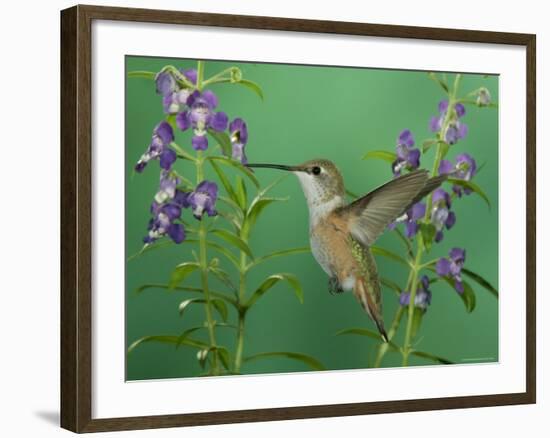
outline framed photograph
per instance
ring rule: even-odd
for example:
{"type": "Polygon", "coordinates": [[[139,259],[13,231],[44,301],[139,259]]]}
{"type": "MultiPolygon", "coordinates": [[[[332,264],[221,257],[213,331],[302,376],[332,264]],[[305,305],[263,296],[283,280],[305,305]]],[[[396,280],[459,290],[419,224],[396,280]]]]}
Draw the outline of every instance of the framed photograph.
{"type": "Polygon", "coordinates": [[[535,35],[494,32],[88,6],[76,6],[61,12],[62,207],[61,370],[61,426],[76,433],[535,403],[535,35]]]}

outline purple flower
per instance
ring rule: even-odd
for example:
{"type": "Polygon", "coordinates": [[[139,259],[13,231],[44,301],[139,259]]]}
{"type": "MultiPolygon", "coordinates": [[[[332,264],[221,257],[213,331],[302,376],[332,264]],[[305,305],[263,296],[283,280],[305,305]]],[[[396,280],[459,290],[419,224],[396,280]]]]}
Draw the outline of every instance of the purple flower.
{"type": "MultiPolygon", "coordinates": [[[[467,125],[459,120],[459,119],[465,115],[466,111],[464,105],[460,103],[456,103],[454,106],[454,110],[449,117],[449,121],[443,135],[445,142],[451,145],[455,144],[458,140],[463,138],[467,135],[468,129],[467,125]]],[[[430,120],[430,130],[433,132],[440,132],[443,127],[449,107],[449,103],[448,100],[441,100],[438,106],[439,116],[433,116],[430,120]]]]}
{"type": "Polygon", "coordinates": [[[245,152],[245,147],[247,143],[248,139],[248,134],[246,122],[240,118],[235,118],[229,125],[230,136],[232,147],[232,159],[239,161],[243,164],[247,164],[248,162],[245,152]]]}
{"type": "MultiPolygon", "coordinates": [[[[431,303],[432,294],[429,288],[429,280],[427,276],[423,275],[419,283],[418,283],[414,301],[415,307],[422,309],[425,311],[431,303]]],[[[410,292],[404,291],[400,295],[399,300],[400,306],[408,306],[410,302],[410,292]]]]}
{"type": "Polygon", "coordinates": [[[418,221],[425,216],[426,208],[426,204],[422,203],[416,203],[403,215],[388,225],[388,229],[392,230],[396,227],[398,223],[404,223],[405,227],[405,234],[407,238],[411,238],[415,236],[419,229],[418,221]]]}
{"type": "Polygon", "coordinates": [[[461,294],[464,292],[464,286],[462,282],[461,273],[465,260],[465,250],[460,248],[452,248],[449,253],[449,258],[440,258],[436,264],[436,271],[439,276],[454,279],[454,286],[456,291],[461,294]]]}
{"type": "Polygon", "coordinates": [[[400,134],[397,140],[396,152],[397,158],[392,164],[392,169],[394,176],[400,176],[403,169],[412,170],[417,169],[420,164],[420,150],[413,147],[415,143],[413,135],[409,129],[404,129],[400,134]]]}
{"type": "Polygon", "coordinates": [[[440,242],[443,238],[443,230],[452,228],[457,220],[454,212],[450,211],[451,205],[451,197],[443,188],[437,188],[432,195],[432,202],[431,223],[436,227],[435,241],[440,242]]]}
{"type": "Polygon", "coordinates": [[[184,131],[192,127],[194,134],[192,141],[192,145],[195,150],[206,150],[208,146],[208,141],[206,136],[208,128],[215,131],[222,132],[227,128],[228,118],[224,112],[216,112],[214,111],[218,104],[218,100],[215,94],[209,90],[202,92],[195,90],[187,99],[186,103],[189,109],[178,114],[176,118],[176,122],[179,128],[184,131]]]}
{"type": "MultiPolygon", "coordinates": [[[[454,166],[449,160],[441,160],[439,168],[439,174],[452,174],[453,178],[469,181],[475,176],[477,169],[477,165],[475,159],[468,154],[464,153],[465,154],[459,154],[456,158],[456,163],[454,166]]],[[[452,189],[460,198],[464,192],[464,194],[469,195],[472,191],[471,189],[462,187],[455,184],[452,189]]]]}
{"type": "MultiPolygon", "coordinates": [[[[187,100],[191,94],[191,89],[187,87],[181,87],[176,80],[171,72],[161,71],[155,78],[157,93],[163,96],[162,100],[163,104],[164,112],[168,114],[175,114],[179,112],[181,106],[186,104],[187,100]]],[[[187,70],[182,70],[181,72],[189,82],[196,84],[196,70],[192,69],[187,70]]]]}
{"type": "Polygon", "coordinates": [[[174,141],[174,135],[172,127],[165,121],[161,121],[154,129],[151,141],[146,151],[140,158],[135,166],[136,172],[141,173],[151,159],[158,159],[162,169],[169,170],[177,158],[175,151],[169,148],[169,144],[174,141]]]}
{"type": "Polygon", "coordinates": [[[204,180],[196,187],[194,191],[187,194],[183,207],[189,207],[193,210],[193,214],[196,219],[201,220],[205,211],[210,216],[214,216],[218,214],[215,208],[218,192],[218,188],[215,182],[204,180]]]}
{"type": "Polygon", "coordinates": [[[144,238],[144,243],[149,244],[166,235],[170,237],[175,243],[181,243],[185,238],[185,230],[182,224],[174,222],[181,217],[181,211],[184,206],[182,200],[185,196],[184,192],[179,191],[176,187],[180,182],[178,178],[163,170],[161,174],[159,189],[151,205],[150,211],[153,216],[148,225],[148,234],[144,238]]]}

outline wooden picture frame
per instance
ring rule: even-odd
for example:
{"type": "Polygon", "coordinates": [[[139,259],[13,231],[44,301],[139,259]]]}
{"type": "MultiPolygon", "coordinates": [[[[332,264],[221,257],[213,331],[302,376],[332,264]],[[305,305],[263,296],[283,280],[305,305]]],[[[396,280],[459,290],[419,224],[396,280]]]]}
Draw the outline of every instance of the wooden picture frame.
{"type": "Polygon", "coordinates": [[[282,18],[87,6],[76,6],[61,12],[61,426],[75,432],[90,432],[311,418],[521,404],[536,403],[536,311],[535,257],[536,184],[535,155],[536,121],[535,75],[536,35],[510,33],[295,19],[282,18]],[[527,170],[526,253],[527,257],[526,276],[526,391],[519,393],[341,404],[198,413],[92,419],[92,223],[92,97],[91,82],[92,60],[92,24],[93,20],[105,20],[299,32],[482,43],[522,46],[526,48],[526,118],[527,170]]]}

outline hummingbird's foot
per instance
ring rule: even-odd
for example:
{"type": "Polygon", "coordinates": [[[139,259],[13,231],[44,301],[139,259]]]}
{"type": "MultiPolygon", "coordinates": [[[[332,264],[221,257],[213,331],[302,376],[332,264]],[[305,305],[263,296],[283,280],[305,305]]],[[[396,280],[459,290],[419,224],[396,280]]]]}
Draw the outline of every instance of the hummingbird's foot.
{"type": "Polygon", "coordinates": [[[328,288],[329,292],[331,295],[343,293],[345,291],[344,290],[340,284],[337,277],[330,277],[328,283],[328,288]]]}

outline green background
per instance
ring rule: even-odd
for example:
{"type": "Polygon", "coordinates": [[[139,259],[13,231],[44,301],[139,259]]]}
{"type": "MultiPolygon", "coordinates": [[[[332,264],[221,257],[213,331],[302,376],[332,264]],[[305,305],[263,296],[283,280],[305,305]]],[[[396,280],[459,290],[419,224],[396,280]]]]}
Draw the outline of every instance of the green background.
{"type": "MultiPolygon", "coordinates": [[[[392,177],[390,165],[382,160],[361,161],[361,157],[370,150],[395,150],[396,137],[405,128],[411,129],[418,144],[431,136],[428,127],[429,118],[437,113],[438,102],[444,97],[442,90],[423,72],[354,68],[304,66],[206,61],[205,79],[232,65],[240,66],[244,77],[260,84],[266,97],[264,103],[250,89],[234,84],[220,84],[212,86],[220,101],[219,109],[225,111],[231,119],[242,116],[250,128],[247,152],[250,161],[295,164],[314,158],[327,158],[335,162],[342,172],[348,189],[356,193],[365,193],[392,177]]],[[[244,356],[267,351],[295,351],[315,356],[329,369],[366,368],[375,358],[377,341],[359,336],[334,336],[338,330],[354,327],[375,328],[350,292],[331,297],[327,289],[327,277],[309,253],[274,259],[252,271],[247,284],[254,288],[269,274],[288,271],[298,276],[304,289],[305,300],[301,305],[286,283],[279,283],[256,304],[247,316],[244,356]]],[[[467,248],[466,267],[482,275],[498,287],[498,109],[468,106],[464,120],[469,126],[468,137],[451,148],[447,158],[451,159],[461,152],[469,152],[484,168],[475,179],[493,203],[490,211],[480,197],[473,195],[454,202],[457,224],[429,254],[430,259],[445,255],[452,246],[467,248]]],[[[477,297],[477,308],[469,315],[458,295],[445,284],[438,282],[432,286],[432,304],[425,316],[414,346],[459,363],[498,361],[498,300],[471,281],[477,297]]],[[[153,251],[126,262],[126,345],[145,335],[177,335],[187,328],[203,323],[204,313],[202,306],[190,307],[182,318],[178,313],[178,304],[192,294],[154,289],[136,295],[135,289],[144,283],[166,283],[175,265],[192,259],[193,244],[181,244],[153,251]]],[[[133,175],[133,166],[147,147],[153,127],[164,117],[160,97],[156,95],[154,81],[142,78],[127,78],[126,83],[126,249],[128,257],[139,251],[149,218],[149,205],[158,187],[159,169],[157,162],[152,162],[141,175],[133,175]]],[[[290,174],[272,193],[289,197],[289,201],[269,206],[259,221],[249,241],[256,256],[277,250],[308,245],[308,215],[306,203],[297,180],[290,174]]],[[[140,346],[127,355],[127,380],[194,376],[201,373],[194,349],[149,343],[140,346]]],[[[299,362],[279,358],[243,364],[242,373],[268,373],[302,371],[309,369],[299,362]]],[[[182,68],[196,67],[195,61],[138,57],[126,57],[126,69],[156,71],[169,64],[182,68]]],[[[498,102],[498,76],[464,75],[461,85],[462,95],[483,85],[489,89],[494,100],[498,102]]],[[[406,268],[378,256],[377,260],[380,274],[403,285],[407,274],[406,268]]],[[[388,327],[398,305],[394,292],[384,289],[384,318],[388,327]]],[[[395,233],[385,233],[376,244],[401,253],[403,248],[395,233]]],[[[234,334],[227,329],[217,329],[219,342],[234,352],[234,334]]],[[[276,170],[261,169],[256,174],[263,186],[281,176],[276,170]]],[[[191,163],[177,161],[177,170],[194,181],[195,175],[191,163]]],[[[177,131],[176,142],[191,152],[190,133],[177,131]]],[[[401,355],[388,352],[382,366],[400,366],[401,355]]],[[[430,151],[421,159],[421,166],[431,169],[434,151],[430,151]]],[[[395,342],[402,345],[405,325],[403,321],[395,342]]],[[[412,357],[411,364],[424,365],[430,362],[412,357]]],[[[235,323],[236,315],[231,312],[230,319],[235,323]]],[[[188,283],[198,285],[197,277],[188,283]]]]}

